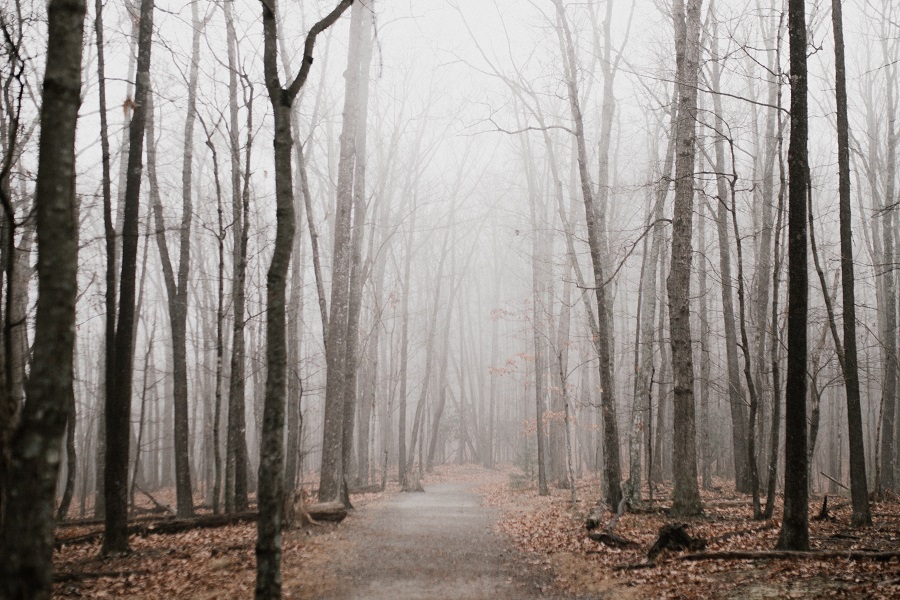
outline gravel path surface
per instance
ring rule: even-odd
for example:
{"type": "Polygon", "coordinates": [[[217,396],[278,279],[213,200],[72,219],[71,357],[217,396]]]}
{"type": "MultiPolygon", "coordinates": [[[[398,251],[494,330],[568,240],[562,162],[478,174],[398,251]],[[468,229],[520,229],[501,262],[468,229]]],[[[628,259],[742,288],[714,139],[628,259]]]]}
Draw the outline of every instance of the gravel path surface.
{"type": "Polygon", "coordinates": [[[473,483],[436,483],[425,486],[426,493],[401,493],[380,504],[364,507],[350,521],[323,567],[323,572],[333,575],[329,589],[319,589],[316,598],[388,600],[523,599],[557,597],[549,591],[549,575],[538,566],[528,564],[521,553],[492,528],[499,515],[499,510],[483,506],[481,496],[473,491],[473,483]]]}

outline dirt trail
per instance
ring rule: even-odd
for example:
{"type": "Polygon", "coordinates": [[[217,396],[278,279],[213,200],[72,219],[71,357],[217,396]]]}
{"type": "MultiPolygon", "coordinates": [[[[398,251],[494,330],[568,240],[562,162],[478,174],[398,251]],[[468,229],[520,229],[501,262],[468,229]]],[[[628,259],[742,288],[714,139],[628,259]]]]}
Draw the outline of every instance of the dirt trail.
{"type": "Polygon", "coordinates": [[[527,564],[522,554],[492,528],[500,511],[483,506],[481,496],[473,491],[474,483],[436,483],[425,486],[426,492],[399,494],[382,503],[368,506],[359,511],[333,534],[333,538],[324,543],[325,557],[321,564],[309,565],[299,574],[286,573],[284,590],[292,596],[354,600],[449,599],[520,599],[556,597],[549,590],[549,576],[540,567],[527,564]]]}

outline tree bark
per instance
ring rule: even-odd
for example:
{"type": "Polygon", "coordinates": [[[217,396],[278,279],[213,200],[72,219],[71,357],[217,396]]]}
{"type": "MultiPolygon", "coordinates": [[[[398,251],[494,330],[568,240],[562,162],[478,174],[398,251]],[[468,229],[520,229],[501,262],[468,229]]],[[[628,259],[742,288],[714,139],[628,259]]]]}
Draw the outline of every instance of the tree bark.
{"type": "Polygon", "coordinates": [[[676,123],[675,202],[670,273],[667,282],[672,354],[672,366],[675,383],[674,394],[674,426],[673,449],[674,481],[672,514],[676,516],[691,516],[703,512],[697,480],[695,433],[694,378],[690,323],[690,277],[692,257],[691,242],[694,192],[695,126],[697,107],[697,84],[699,64],[700,10],[701,0],[688,0],[686,7],[682,0],[675,0],[673,10],[676,46],[676,75],[679,107],[676,123]]]}
{"type": "Polygon", "coordinates": [[[130,421],[133,369],[136,270],[137,262],[139,205],[143,166],[142,155],[145,124],[147,118],[154,2],[150,0],[141,0],[134,113],[129,128],[129,155],[124,200],[119,308],[115,340],[115,385],[112,394],[107,393],[106,412],[106,455],[104,481],[106,512],[105,533],[102,554],[125,552],[129,550],[127,531],[127,494],[130,421]]]}
{"type": "Polygon", "coordinates": [[[785,454],[784,515],[777,548],[781,550],[809,550],[808,506],[807,423],[806,406],[807,384],[807,317],[808,303],[807,244],[808,128],[807,115],[807,42],[805,8],[805,0],[788,0],[788,28],[790,48],[791,97],[790,107],[791,123],[788,157],[789,184],[788,207],[788,317],[785,427],[786,431],[785,454]]]}
{"type": "MultiPolygon", "coordinates": [[[[725,155],[722,135],[716,135],[714,147],[715,151],[715,165],[718,197],[717,208],[717,227],[719,247],[719,254],[727,371],[728,375],[728,398],[732,427],[733,460],[735,473],[735,482],[737,490],[745,493],[750,491],[750,467],[748,462],[747,441],[747,418],[741,382],[737,351],[738,349],[733,294],[733,281],[731,259],[731,243],[728,228],[728,207],[726,203],[728,192],[728,182],[725,173],[725,155]]],[[[713,29],[710,41],[711,65],[711,79],[710,84],[713,91],[713,105],[716,116],[722,116],[721,97],[716,93],[720,86],[720,69],[718,58],[717,20],[712,18],[713,29]]],[[[724,123],[720,117],[716,121],[718,131],[723,131],[724,123]]]]}
{"type": "Polygon", "coordinates": [[[168,301],[173,363],[174,440],[177,513],[178,518],[189,518],[193,513],[193,508],[189,453],[188,393],[187,370],[187,335],[188,281],[190,270],[190,239],[193,210],[192,203],[192,178],[193,134],[196,111],[196,99],[199,69],[200,36],[202,29],[196,4],[192,4],[192,53],[188,81],[188,107],[186,112],[182,170],[182,213],[179,231],[179,253],[177,273],[173,266],[168,246],[163,209],[156,182],[156,142],[154,138],[153,122],[154,116],[150,115],[147,144],[148,168],[151,184],[151,197],[156,227],[156,239],[161,261],[168,301]]]}
{"type": "MultiPolygon", "coordinates": [[[[229,102],[232,203],[233,268],[232,287],[233,319],[226,444],[225,493],[225,509],[228,513],[245,511],[248,505],[247,494],[249,461],[246,441],[245,394],[245,327],[246,299],[245,284],[249,230],[249,198],[242,194],[238,119],[236,37],[233,19],[233,0],[223,3],[225,17],[228,49],[227,53],[229,73],[229,102]]],[[[253,131],[248,127],[248,142],[253,131]]],[[[248,111],[248,125],[253,112],[248,111]]],[[[248,143],[247,153],[248,163],[250,150],[248,143]]]]}
{"type": "Polygon", "coordinates": [[[601,403],[603,418],[603,441],[605,477],[607,489],[606,503],[610,506],[618,506],[622,496],[618,431],[610,340],[612,333],[608,317],[606,279],[604,273],[602,239],[590,177],[587,170],[587,154],[577,81],[577,65],[572,37],[561,0],[555,0],[558,24],[557,31],[564,62],[571,116],[575,126],[574,136],[576,140],[578,168],[581,182],[581,192],[583,197],[597,304],[598,339],[594,341],[598,353],[601,391],[601,403]]]}
{"type": "Polygon", "coordinates": [[[81,91],[81,67],[84,20],[86,9],[84,0],[52,0],[48,7],[48,43],[40,121],[41,127],[35,200],[38,249],[38,294],[32,369],[26,387],[26,401],[11,444],[10,480],[13,484],[4,507],[3,528],[0,537],[0,597],[46,599],[51,598],[54,494],[61,456],[61,441],[68,413],[66,400],[72,394],[77,258],[78,249],[75,192],[75,131],[81,91]]]}
{"type": "Polygon", "coordinates": [[[835,45],[835,71],[837,118],[839,183],[839,204],[843,321],[844,342],[843,347],[843,373],[845,382],[849,436],[852,523],[856,526],[870,525],[872,521],[869,507],[865,459],[856,340],[856,326],[853,251],[852,244],[852,222],[850,196],[849,132],[842,13],[842,0],[832,0],[832,20],[835,45]]]}
{"type": "MultiPolygon", "coordinates": [[[[364,7],[358,3],[351,11],[350,35],[345,83],[345,90],[339,161],[332,261],[332,279],[330,312],[328,322],[328,342],[325,349],[327,367],[321,468],[320,473],[319,498],[321,502],[345,500],[342,492],[344,485],[343,443],[344,439],[345,405],[354,401],[349,397],[347,377],[349,329],[353,210],[353,192],[358,124],[359,68],[362,25],[364,7]]],[[[350,385],[355,386],[355,379],[350,385]]]]}
{"type": "Polygon", "coordinates": [[[266,306],[266,375],[262,430],[261,434],[258,497],[259,514],[256,552],[257,566],[256,599],[263,600],[279,598],[281,594],[281,524],[284,505],[284,424],[286,393],[285,289],[295,230],[295,221],[291,161],[293,141],[291,127],[291,106],[306,80],[313,61],[313,51],[317,36],[335,22],[354,0],[342,0],[328,15],[313,26],[306,38],[301,69],[287,88],[282,87],[278,72],[277,0],[261,1],[264,33],[264,72],[267,90],[273,111],[275,129],[274,142],[276,196],[276,234],[272,259],[267,275],[266,306]]]}

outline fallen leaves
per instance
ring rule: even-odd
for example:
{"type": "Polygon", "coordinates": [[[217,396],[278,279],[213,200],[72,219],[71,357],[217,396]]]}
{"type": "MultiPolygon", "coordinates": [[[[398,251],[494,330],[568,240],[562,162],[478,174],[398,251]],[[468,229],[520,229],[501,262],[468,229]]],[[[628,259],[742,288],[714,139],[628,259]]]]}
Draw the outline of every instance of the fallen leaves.
{"type": "MultiPolygon", "coordinates": [[[[616,566],[642,563],[661,526],[670,521],[660,511],[645,511],[641,514],[626,513],[617,525],[616,534],[638,543],[637,549],[607,547],[587,539],[582,520],[601,496],[597,480],[579,481],[577,510],[572,510],[568,490],[551,490],[551,496],[539,497],[535,488],[513,491],[506,481],[498,479],[480,488],[488,503],[505,511],[497,527],[521,548],[553,565],[559,587],[573,594],[608,594],[615,597],[628,597],[628,593],[639,591],[638,598],[778,597],[894,598],[900,596],[900,563],[896,560],[885,562],[848,560],[838,555],[776,561],[760,560],[720,560],[698,563],[679,560],[680,553],[664,552],[654,564],[638,571],[614,572],[616,566]]],[[[691,535],[709,540],[708,552],[767,552],[774,547],[781,524],[776,520],[761,522],[752,520],[750,498],[742,496],[724,482],[718,481],[719,491],[704,493],[705,517],[689,521],[691,535]]],[[[817,551],[871,551],[890,552],[900,550],[900,501],[890,498],[873,506],[874,526],[863,531],[849,528],[849,506],[832,507],[837,520],[811,523],[811,536],[817,551]]],[[[656,499],[668,502],[668,490],[658,489],[656,499]]],[[[818,499],[810,505],[816,511],[818,499]]]]}

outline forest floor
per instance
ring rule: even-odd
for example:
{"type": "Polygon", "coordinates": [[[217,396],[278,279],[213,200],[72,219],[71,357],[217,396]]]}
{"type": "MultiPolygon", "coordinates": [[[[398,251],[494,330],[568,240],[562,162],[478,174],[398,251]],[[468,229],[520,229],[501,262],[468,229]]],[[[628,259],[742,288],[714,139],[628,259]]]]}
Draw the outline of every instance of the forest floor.
{"type": "MultiPolygon", "coordinates": [[[[610,548],[586,538],[583,520],[601,494],[597,481],[578,482],[578,507],[573,511],[569,489],[554,489],[543,498],[519,471],[444,466],[423,480],[426,493],[400,493],[394,483],[385,493],[354,496],[355,509],[342,524],[317,526],[284,532],[284,597],[297,599],[414,598],[707,598],[900,598],[900,561],[850,560],[840,557],[775,560],[681,560],[685,553],[664,552],[651,567],[643,563],[660,527],[671,522],[662,511],[623,515],[613,532],[637,545],[629,549],[610,548]]],[[[181,599],[252,598],[255,573],[255,522],[174,534],[133,536],[130,556],[99,559],[99,542],[62,544],[54,556],[57,577],[54,598],[181,599]]],[[[718,490],[704,493],[705,516],[686,522],[689,534],[709,541],[707,552],[768,550],[774,548],[779,521],[751,521],[749,499],[722,484],[718,490]]],[[[850,528],[848,500],[829,496],[833,520],[811,522],[811,542],[816,550],[847,551],[853,550],[900,551],[900,502],[895,498],[873,504],[874,527],[858,530],[850,528]]],[[[69,539],[99,530],[96,524],[59,527],[58,539],[69,539]]],[[[657,508],[667,505],[667,489],[657,489],[657,508]]],[[[812,516],[819,512],[820,498],[810,505],[812,516]]]]}

